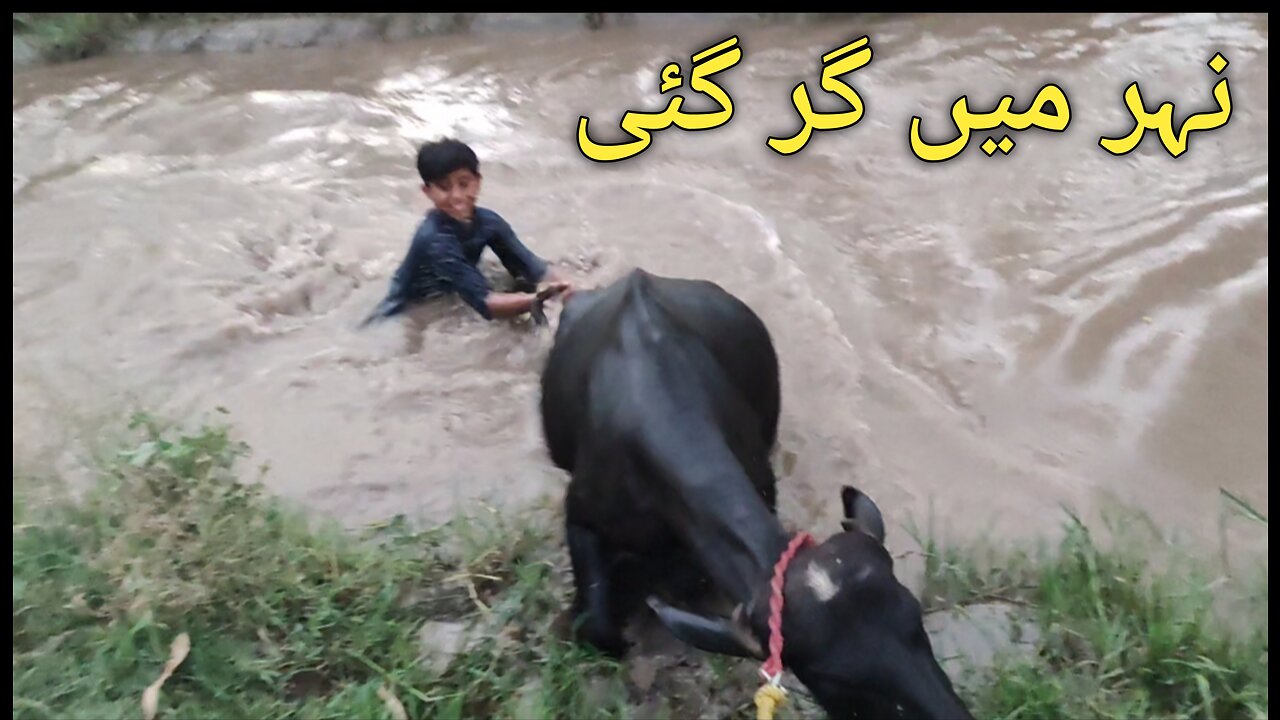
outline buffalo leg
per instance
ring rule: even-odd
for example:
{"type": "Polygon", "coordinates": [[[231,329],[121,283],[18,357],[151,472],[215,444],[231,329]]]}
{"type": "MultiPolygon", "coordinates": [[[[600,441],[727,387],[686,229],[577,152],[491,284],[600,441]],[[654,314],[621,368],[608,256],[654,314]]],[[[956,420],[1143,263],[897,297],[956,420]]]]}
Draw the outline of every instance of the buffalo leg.
{"type": "Polygon", "coordinates": [[[610,575],[612,559],[600,537],[594,532],[582,526],[570,523],[566,525],[567,539],[575,586],[574,615],[583,621],[579,631],[585,640],[607,654],[618,657],[625,653],[626,644],[616,618],[610,597],[610,575]]]}

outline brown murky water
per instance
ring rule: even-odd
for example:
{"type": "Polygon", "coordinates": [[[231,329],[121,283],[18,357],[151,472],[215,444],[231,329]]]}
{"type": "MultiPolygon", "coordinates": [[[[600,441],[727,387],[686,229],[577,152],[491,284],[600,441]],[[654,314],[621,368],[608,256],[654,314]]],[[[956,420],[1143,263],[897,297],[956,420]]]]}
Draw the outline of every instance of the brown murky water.
{"type": "MultiPolygon", "coordinates": [[[[459,303],[441,303],[363,332],[353,328],[381,297],[425,207],[412,162],[417,142],[445,133],[467,138],[482,155],[483,203],[503,213],[530,246],[589,287],[633,268],[717,281],[755,306],[775,335],[784,369],[783,450],[796,455],[784,479],[782,510],[794,522],[833,529],[840,483],[861,482],[895,520],[930,512],[960,531],[1015,535],[1048,531],[1062,516],[1058,504],[1136,503],[1169,528],[1213,538],[1221,486],[1268,508],[1268,19],[1264,16],[903,17],[764,27],[717,23],[497,30],[396,44],[263,52],[252,55],[113,58],[13,74],[14,466],[67,448],[66,418],[117,411],[134,401],[179,415],[226,407],[278,491],[355,524],[400,512],[439,520],[462,501],[524,502],[564,484],[546,458],[536,413],[538,373],[551,338],[524,323],[486,324],[459,303]],[[744,60],[718,77],[736,104],[732,122],[711,132],[664,131],[643,155],[608,167],[586,161],[574,143],[578,115],[589,115],[596,140],[617,140],[623,111],[661,108],[657,71],[737,32],[744,60]],[[1019,131],[1013,153],[988,158],[975,146],[948,163],[923,163],[909,152],[910,117],[922,115],[927,139],[945,139],[951,104],[964,94],[975,113],[1012,94],[1020,110],[1050,81],[1069,97],[1072,119],[1066,132],[1019,131]],[[817,133],[801,153],[783,158],[764,143],[799,128],[790,90],[802,80],[816,87],[822,54],[868,33],[875,60],[849,77],[867,105],[861,122],[845,130],[817,133]],[[1192,135],[1188,154],[1173,160],[1150,133],[1132,154],[1115,158],[1098,147],[1099,136],[1124,136],[1132,125],[1121,94],[1136,79],[1149,107],[1172,99],[1178,123],[1192,111],[1212,110],[1213,53],[1225,54],[1234,112],[1227,127],[1192,135]]],[[[833,97],[819,97],[817,109],[839,109],[833,97]]]]}

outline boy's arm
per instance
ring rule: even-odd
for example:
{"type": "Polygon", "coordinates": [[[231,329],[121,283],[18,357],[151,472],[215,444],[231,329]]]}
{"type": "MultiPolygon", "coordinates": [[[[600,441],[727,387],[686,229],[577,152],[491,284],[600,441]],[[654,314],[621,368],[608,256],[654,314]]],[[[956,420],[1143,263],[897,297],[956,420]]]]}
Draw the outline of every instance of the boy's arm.
{"type": "Polygon", "coordinates": [[[421,265],[420,261],[422,254],[421,249],[423,244],[420,238],[415,235],[404,258],[392,277],[386,296],[362,322],[361,328],[374,321],[391,317],[401,312],[407,307],[409,290],[413,280],[421,265]]]}
{"type": "Polygon", "coordinates": [[[467,261],[456,243],[435,242],[429,245],[430,261],[446,285],[460,296],[470,307],[487,320],[511,317],[531,310],[535,305],[537,295],[530,293],[504,293],[494,292],[478,269],[467,261]]]}
{"type": "Polygon", "coordinates": [[[500,216],[490,211],[495,232],[490,242],[490,246],[508,271],[514,277],[529,280],[535,284],[549,278],[548,264],[534,253],[521,242],[509,224],[500,216]]]}

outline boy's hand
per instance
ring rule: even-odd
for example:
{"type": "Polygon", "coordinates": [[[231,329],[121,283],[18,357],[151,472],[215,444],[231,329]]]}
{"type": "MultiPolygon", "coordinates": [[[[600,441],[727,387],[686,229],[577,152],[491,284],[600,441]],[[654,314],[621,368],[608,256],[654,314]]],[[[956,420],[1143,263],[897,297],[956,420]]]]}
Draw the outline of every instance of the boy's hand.
{"type": "Polygon", "coordinates": [[[538,291],[537,296],[538,300],[543,301],[560,294],[562,302],[572,295],[573,289],[571,283],[557,280],[545,283],[542,288],[538,291]]]}
{"type": "Polygon", "coordinates": [[[543,308],[546,302],[553,297],[560,296],[562,302],[570,296],[573,290],[571,285],[568,281],[555,280],[545,282],[535,295],[530,311],[533,320],[536,325],[545,326],[549,324],[543,308]]]}

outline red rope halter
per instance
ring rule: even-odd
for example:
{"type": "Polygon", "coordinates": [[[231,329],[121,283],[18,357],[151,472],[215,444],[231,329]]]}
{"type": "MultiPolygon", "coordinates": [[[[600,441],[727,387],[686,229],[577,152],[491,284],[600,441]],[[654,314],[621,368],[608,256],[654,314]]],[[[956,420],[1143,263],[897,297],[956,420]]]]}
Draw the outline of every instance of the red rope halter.
{"type": "Polygon", "coordinates": [[[782,617],[784,603],[783,590],[786,569],[800,549],[814,545],[814,539],[809,533],[801,532],[794,536],[775,565],[771,582],[770,611],[768,622],[769,632],[769,656],[762,666],[761,671],[766,680],[776,684],[783,670],[782,655],[783,646],[782,617]]]}

